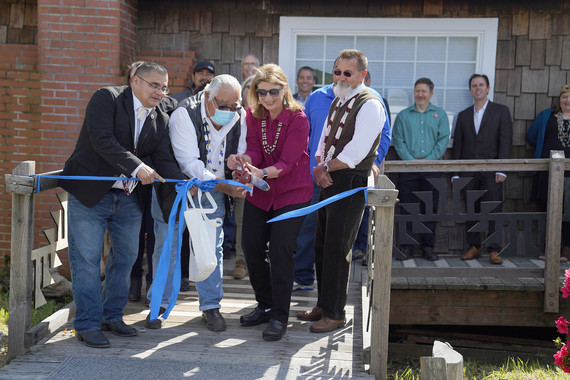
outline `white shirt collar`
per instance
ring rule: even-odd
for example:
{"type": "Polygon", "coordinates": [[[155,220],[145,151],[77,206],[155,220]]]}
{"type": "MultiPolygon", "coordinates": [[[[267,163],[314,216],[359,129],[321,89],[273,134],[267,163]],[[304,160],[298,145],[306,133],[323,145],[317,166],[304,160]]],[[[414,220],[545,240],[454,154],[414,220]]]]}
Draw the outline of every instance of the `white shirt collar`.
{"type": "MultiPolygon", "coordinates": [[[[136,117],[138,108],[142,106],[144,106],[143,105],[139,99],[138,99],[133,91],[132,93],[133,97],[134,114],[136,119],[136,117]]],[[[147,109],[147,115],[148,117],[148,113],[153,109],[144,107],[147,109]]]]}
{"type": "Polygon", "coordinates": [[[483,107],[478,111],[477,110],[475,105],[475,103],[473,107],[474,109],[474,113],[477,113],[482,111],[482,113],[484,113],[489,102],[488,98],[487,100],[483,107]]]}

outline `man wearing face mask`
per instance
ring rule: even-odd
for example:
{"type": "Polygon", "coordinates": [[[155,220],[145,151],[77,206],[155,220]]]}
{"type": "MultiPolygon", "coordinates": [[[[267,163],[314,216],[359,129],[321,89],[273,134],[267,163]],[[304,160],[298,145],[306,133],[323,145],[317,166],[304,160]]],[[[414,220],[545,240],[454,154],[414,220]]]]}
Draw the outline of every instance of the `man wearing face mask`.
{"type": "MultiPolygon", "coordinates": [[[[243,154],[246,150],[246,131],[245,113],[241,106],[241,86],[235,77],[224,74],[215,77],[202,92],[186,100],[173,112],[169,124],[171,142],[175,157],[182,172],[190,178],[196,178],[201,181],[216,179],[231,179],[231,173],[226,164],[226,158],[233,154],[243,154]]],[[[217,266],[208,278],[195,284],[199,295],[199,308],[202,312],[202,317],[209,329],[213,331],[224,331],[226,327],[225,321],[219,311],[223,292],[222,287],[223,265],[222,255],[223,230],[221,226],[216,229],[216,248],[217,266]]],[[[153,268],[157,266],[167,232],[168,228],[167,222],[175,195],[166,195],[167,191],[174,192],[171,186],[163,185],[153,195],[153,208],[152,212],[155,223],[156,242],[153,260],[153,268]]],[[[226,196],[244,198],[247,191],[241,187],[220,183],[210,193],[217,204],[217,210],[207,216],[211,219],[224,218],[226,211],[226,196]]],[[[163,314],[169,303],[172,285],[177,234],[173,236],[171,261],[159,314],[163,314]]],[[[150,321],[150,313],[145,326],[152,329],[161,328],[161,318],[150,321]]],[[[205,208],[212,207],[204,194],[201,201],[205,208]]]]}

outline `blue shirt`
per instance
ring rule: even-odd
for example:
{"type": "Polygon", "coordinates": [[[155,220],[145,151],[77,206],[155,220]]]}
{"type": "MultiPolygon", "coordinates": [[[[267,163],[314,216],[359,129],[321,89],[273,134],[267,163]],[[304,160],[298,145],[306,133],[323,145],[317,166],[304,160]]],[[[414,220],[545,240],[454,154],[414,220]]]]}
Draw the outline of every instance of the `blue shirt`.
{"type": "MultiPolygon", "coordinates": [[[[333,83],[313,91],[306,99],[304,111],[308,118],[310,127],[309,138],[309,143],[307,152],[310,157],[310,166],[312,175],[312,169],[317,165],[317,161],[315,155],[318,149],[318,143],[332,103],[336,96],[333,94],[333,83]]],[[[381,138],[377,153],[378,153],[375,162],[378,166],[382,161],[387,153],[391,140],[390,117],[389,109],[386,104],[377,92],[371,88],[367,89],[378,97],[382,103],[386,112],[386,121],[382,130],[381,138]]]]}

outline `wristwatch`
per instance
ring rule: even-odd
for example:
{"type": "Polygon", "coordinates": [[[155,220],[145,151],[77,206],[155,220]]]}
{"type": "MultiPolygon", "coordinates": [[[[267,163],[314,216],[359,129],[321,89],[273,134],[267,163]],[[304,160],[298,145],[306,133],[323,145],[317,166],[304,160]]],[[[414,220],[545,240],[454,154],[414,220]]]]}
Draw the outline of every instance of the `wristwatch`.
{"type": "Polygon", "coordinates": [[[265,180],[267,179],[268,175],[267,171],[264,167],[264,169],[262,169],[263,174],[262,179],[265,180]]]}
{"type": "Polygon", "coordinates": [[[324,163],[324,170],[325,172],[329,172],[330,170],[328,164],[329,163],[324,163]]]}

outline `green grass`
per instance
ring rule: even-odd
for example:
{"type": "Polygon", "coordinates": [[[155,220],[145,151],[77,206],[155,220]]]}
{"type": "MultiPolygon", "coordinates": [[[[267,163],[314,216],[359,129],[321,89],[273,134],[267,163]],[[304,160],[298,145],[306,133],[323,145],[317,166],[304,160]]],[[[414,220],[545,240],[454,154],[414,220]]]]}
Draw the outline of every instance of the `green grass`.
{"type": "MultiPolygon", "coordinates": [[[[527,362],[517,358],[510,358],[501,366],[492,365],[481,362],[468,360],[464,362],[464,379],[471,380],[555,380],[570,379],[570,374],[565,374],[558,366],[554,365],[554,359],[551,365],[543,366],[536,362],[527,362]]],[[[420,380],[420,366],[419,359],[407,362],[406,364],[389,363],[388,380],[420,380]]]]}

